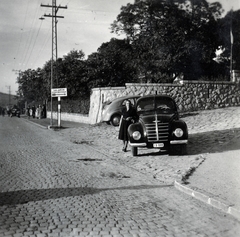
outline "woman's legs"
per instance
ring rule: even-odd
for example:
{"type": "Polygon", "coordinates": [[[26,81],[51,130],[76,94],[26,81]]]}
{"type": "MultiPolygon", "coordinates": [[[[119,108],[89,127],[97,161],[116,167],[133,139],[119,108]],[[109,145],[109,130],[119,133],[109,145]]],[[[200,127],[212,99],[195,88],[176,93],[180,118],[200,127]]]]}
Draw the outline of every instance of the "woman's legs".
{"type": "Polygon", "coordinates": [[[124,146],[123,147],[123,151],[126,152],[127,151],[128,141],[123,141],[124,146]]]}

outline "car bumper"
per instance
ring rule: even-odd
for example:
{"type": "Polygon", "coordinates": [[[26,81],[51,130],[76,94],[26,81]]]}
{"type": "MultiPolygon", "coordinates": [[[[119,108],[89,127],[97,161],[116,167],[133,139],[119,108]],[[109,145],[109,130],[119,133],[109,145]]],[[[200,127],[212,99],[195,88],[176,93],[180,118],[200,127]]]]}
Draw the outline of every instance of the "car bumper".
{"type": "Polygon", "coordinates": [[[174,145],[181,144],[187,144],[188,142],[188,140],[174,140],[170,141],[170,144],[174,145]]]}
{"type": "MultiPolygon", "coordinates": [[[[188,140],[174,140],[170,141],[171,146],[172,145],[185,144],[189,143],[188,142],[188,140]]],[[[128,143],[133,147],[147,147],[147,143],[130,143],[132,142],[128,143]]]]}
{"type": "Polygon", "coordinates": [[[147,145],[147,143],[130,143],[132,142],[128,143],[133,147],[146,147],[147,145]]]}

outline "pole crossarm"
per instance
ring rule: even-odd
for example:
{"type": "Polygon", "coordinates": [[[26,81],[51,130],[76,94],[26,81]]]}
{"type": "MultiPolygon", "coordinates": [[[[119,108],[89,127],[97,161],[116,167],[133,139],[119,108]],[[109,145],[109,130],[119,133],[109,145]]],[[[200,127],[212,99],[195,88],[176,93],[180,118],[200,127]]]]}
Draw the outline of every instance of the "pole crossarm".
{"type": "Polygon", "coordinates": [[[55,15],[57,16],[54,15],[54,16],[50,14],[46,15],[48,14],[44,14],[44,17],[49,17],[60,18],[64,18],[64,16],[59,16],[55,15]]]}
{"type": "Polygon", "coordinates": [[[15,74],[20,74],[21,70],[18,70],[12,69],[13,72],[15,72],[15,74]]]}
{"type": "Polygon", "coordinates": [[[62,8],[67,9],[67,6],[63,6],[59,5],[60,6],[56,6],[52,5],[54,6],[47,4],[48,5],[41,4],[41,7],[44,7],[57,8],[57,9],[62,8]]]}

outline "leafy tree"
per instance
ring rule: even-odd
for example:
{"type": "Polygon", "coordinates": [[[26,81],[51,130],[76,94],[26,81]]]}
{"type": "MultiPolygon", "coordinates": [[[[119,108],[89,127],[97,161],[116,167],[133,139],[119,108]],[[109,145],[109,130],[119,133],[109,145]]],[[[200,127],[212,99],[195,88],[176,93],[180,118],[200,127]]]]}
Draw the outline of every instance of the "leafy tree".
{"type": "Polygon", "coordinates": [[[69,99],[74,98],[72,99],[77,98],[81,96],[87,96],[89,95],[89,91],[87,87],[87,71],[86,62],[84,59],[85,55],[82,51],[72,50],[66,55],[61,59],[59,59],[57,63],[58,85],[59,88],[63,87],[68,89],[68,97],[69,99]]]}
{"type": "Polygon", "coordinates": [[[87,61],[89,73],[89,87],[94,88],[92,87],[107,86],[123,86],[127,82],[133,82],[136,77],[135,71],[133,70],[132,61],[132,49],[130,45],[127,40],[120,40],[112,38],[109,42],[104,43],[98,48],[98,52],[94,53],[89,56],[87,61]]]}
{"type": "Polygon", "coordinates": [[[216,20],[221,13],[221,6],[218,4],[208,4],[205,0],[197,1],[185,1],[181,0],[177,1],[141,0],[136,0],[134,4],[129,4],[121,9],[121,13],[117,16],[117,20],[112,23],[112,31],[118,34],[125,33],[130,41],[135,53],[135,64],[138,68],[138,75],[143,75],[146,81],[159,82],[170,81],[174,80],[173,75],[178,75],[183,73],[186,79],[196,79],[207,73],[218,44],[216,29],[217,24],[216,20]]]}
{"type": "Polygon", "coordinates": [[[19,85],[18,92],[18,96],[28,102],[37,101],[45,101],[46,97],[46,84],[43,82],[42,71],[39,67],[38,69],[34,70],[29,69],[20,73],[19,77],[17,79],[19,85]]]}
{"type": "Polygon", "coordinates": [[[240,40],[239,42],[240,36],[240,10],[236,11],[229,11],[224,18],[222,18],[219,22],[219,37],[221,40],[221,46],[224,50],[222,57],[224,59],[228,59],[227,63],[230,65],[230,57],[232,53],[232,63],[233,61],[232,69],[239,69],[240,61],[240,40]]]}

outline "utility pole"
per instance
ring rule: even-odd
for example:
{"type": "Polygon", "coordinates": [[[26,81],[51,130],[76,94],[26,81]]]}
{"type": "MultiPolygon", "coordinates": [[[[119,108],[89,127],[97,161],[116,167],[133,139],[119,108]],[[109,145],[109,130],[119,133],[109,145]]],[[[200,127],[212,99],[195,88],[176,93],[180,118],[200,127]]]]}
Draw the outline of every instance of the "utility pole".
{"type": "Polygon", "coordinates": [[[9,103],[8,107],[10,110],[11,104],[11,86],[5,86],[8,88],[9,92],[9,103]]]}
{"type": "MultiPolygon", "coordinates": [[[[21,70],[18,70],[12,69],[13,72],[16,72],[14,73],[18,75],[18,79],[20,80],[21,72],[21,70]]],[[[25,101],[25,112],[27,108],[27,101],[25,101]]],[[[22,108],[21,107],[21,109],[22,109],[22,108]]]]}
{"type": "Polygon", "coordinates": [[[19,80],[20,78],[21,70],[18,70],[12,69],[13,73],[14,71],[16,75],[17,73],[19,80]]]}
{"type": "MultiPolygon", "coordinates": [[[[55,62],[57,64],[57,22],[57,18],[65,18],[62,16],[57,16],[57,13],[60,8],[68,9],[67,8],[67,6],[64,7],[59,5],[59,6],[56,5],[56,1],[58,0],[52,0],[52,5],[47,5],[41,4],[41,7],[48,7],[52,8],[52,14],[44,14],[44,17],[51,17],[52,19],[52,50],[51,69],[51,92],[53,88],[53,80],[54,76],[56,78],[57,86],[58,87],[57,69],[57,65],[56,65],[55,72],[54,71],[53,63],[55,62]]],[[[51,126],[53,125],[52,102],[52,94],[51,97],[51,126]]]]}

